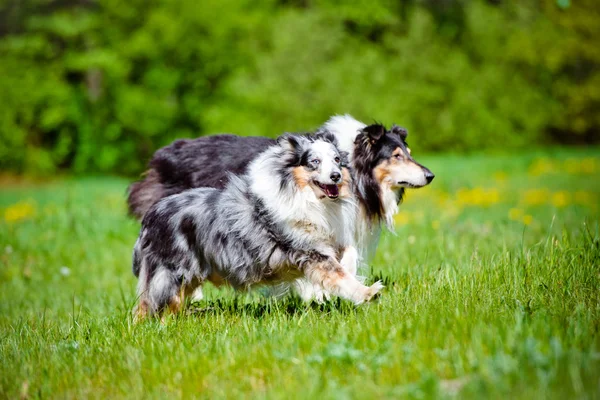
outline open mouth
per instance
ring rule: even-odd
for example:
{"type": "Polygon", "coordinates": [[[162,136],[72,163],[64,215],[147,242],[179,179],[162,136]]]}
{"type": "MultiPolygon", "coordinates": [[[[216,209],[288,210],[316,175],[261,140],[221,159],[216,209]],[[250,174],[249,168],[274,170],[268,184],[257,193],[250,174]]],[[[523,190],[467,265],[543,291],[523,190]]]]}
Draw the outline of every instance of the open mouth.
{"type": "Polygon", "coordinates": [[[337,185],[333,184],[322,184],[316,181],[314,181],[315,185],[316,185],[331,199],[335,199],[339,197],[339,189],[337,185]]]}

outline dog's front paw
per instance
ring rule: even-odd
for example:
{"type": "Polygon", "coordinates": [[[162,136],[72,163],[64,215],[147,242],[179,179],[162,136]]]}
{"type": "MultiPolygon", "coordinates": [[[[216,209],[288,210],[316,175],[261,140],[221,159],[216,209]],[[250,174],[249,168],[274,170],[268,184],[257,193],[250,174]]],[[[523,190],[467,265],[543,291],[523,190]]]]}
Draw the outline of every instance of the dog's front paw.
{"type": "Polygon", "coordinates": [[[354,298],[354,301],[357,306],[365,302],[367,302],[373,299],[384,286],[379,280],[371,286],[370,287],[362,286],[359,296],[354,298]]]}
{"type": "Polygon", "coordinates": [[[325,302],[330,300],[330,294],[326,291],[320,287],[314,286],[313,289],[314,290],[313,299],[316,303],[321,304],[325,303],[325,302]]]}
{"type": "Polygon", "coordinates": [[[382,283],[381,281],[377,281],[369,287],[368,287],[366,292],[365,301],[369,301],[371,300],[378,295],[379,291],[385,287],[382,283]]]}

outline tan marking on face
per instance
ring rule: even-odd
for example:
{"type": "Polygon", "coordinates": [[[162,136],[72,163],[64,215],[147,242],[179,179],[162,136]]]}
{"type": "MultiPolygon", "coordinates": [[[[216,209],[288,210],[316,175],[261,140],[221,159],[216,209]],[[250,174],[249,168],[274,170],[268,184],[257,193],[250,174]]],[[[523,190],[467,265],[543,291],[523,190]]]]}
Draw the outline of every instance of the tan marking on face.
{"type": "Polygon", "coordinates": [[[374,170],[374,176],[377,182],[381,185],[383,185],[387,183],[389,184],[390,183],[390,179],[389,179],[391,171],[390,170],[391,164],[390,160],[387,160],[377,166],[374,170]]]}
{"type": "Polygon", "coordinates": [[[309,184],[310,180],[310,176],[309,174],[304,167],[298,166],[300,167],[297,167],[293,168],[292,174],[296,183],[301,190],[302,190],[309,184]]]}
{"type": "Polygon", "coordinates": [[[414,187],[420,187],[426,185],[424,175],[423,169],[411,159],[407,158],[397,158],[392,155],[392,158],[386,161],[376,168],[374,172],[376,178],[382,187],[385,189],[393,188],[403,186],[398,183],[400,182],[406,182],[414,187]]]}
{"type": "Polygon", "coordinates": [[[395,149],[392,154],[392,159],[396,159],[394,158],[399,155],[403,156],[401,148],[400,149],[399,147],[395,149]]]}

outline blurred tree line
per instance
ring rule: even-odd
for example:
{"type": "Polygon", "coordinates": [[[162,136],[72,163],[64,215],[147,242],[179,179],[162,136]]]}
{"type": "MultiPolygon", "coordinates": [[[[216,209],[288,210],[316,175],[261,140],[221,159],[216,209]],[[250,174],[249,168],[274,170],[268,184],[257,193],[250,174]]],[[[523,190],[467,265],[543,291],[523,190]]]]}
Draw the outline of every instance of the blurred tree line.
{"type": "Polygon", "coordinates": [[[367,122],[374,120],[406,126],[414,136],[414,148],[434,151],[508,148],[552,142],[591,143],[600,140],[600,3],[594,0],[543,0],[520,2],[496,0],[363,0],[345,4],[329,0],[272,0],[260,2],[241,0],[4,0],[0,5],[0,169],[32,173],[51,173],[62,168],[75,172],[138,173],[156,148],[178,138],[221,132],[274,136],[282,132],[314,129],[333,114],[348,113],[367,122]]]}

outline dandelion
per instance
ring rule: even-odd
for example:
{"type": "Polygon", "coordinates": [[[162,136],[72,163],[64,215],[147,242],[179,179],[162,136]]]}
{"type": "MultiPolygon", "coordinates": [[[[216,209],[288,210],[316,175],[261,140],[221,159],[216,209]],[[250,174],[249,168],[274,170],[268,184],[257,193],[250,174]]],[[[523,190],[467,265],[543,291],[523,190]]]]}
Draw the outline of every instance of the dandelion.
{"type": "Polygon", "coordinates": [[[561,191],[557,192],[552,195],[551,202],[554,206],[559,207],[563,207],[569,204],[570,200],[570,195],[568,192],[564,191],[561,191]]]}
{"type": "Polygon", "coordinates": [[[12,205],[7,208],[4,213],[4,218],[6,222],[11,223],[17,222],[34,216],[36,211],[36,207],[33,200],[28,200],[26,201],[22,201],[12,205]]]}
{"type": "Polygon", "coordinates": [[[400,212],[402,213],[398,213],[394,218],[395,223],[399,225],[405,225],[409,223],[411,219],[408,213],[404,212],[400,212]]]}
{"type": "Polygon", "coordinates": [[[600,168],[600,160],[597,158],[588,157],[583,159],[580,164],[581,170],[583,173],[592,174],[597,173],[600,168]]]}
{"type": "Polygon", "coordinates": [[[414,235],[410,235],[407,240],[410,245],[413,245],[416,241],[416,237],[414,235]]]}
{"type": "Polygon", "coordinates": [[[580,160],[572,158],[568,159],[564,162],[564,169],[570,174],[594,174],[598,169],[598,160],[592,157],[588,157],[580,160]]]}
{"type": "Polygon", "coordinates": [[[524,194],[522,198],[523,203],[527,205],[540,205],[546,203],[550,197],[550,192],[546,189],[530,189],[532,190],[527,190],[524,194]]]}
{"type": "Polygon", "coordinates": [[[539,176],[545,174],[551,173],[555,170],[554,166],[551,161],[545,158],[541,158],[534,161],[534,162],[530,167],[528,173],[533,176],[539,176]]]}
{"type": "Polygon", "coordinates": [[[497,189],[493,188],[489,189],[477,187],[472,189],[459,189],[457,193],[457,202],[459,205],[476,206],[486,207],[498,203],[500,200],[500,195],[497,189]]]}
{"type": "Polygon", "coordinates": [[[446,205],[450,199],[450,194],[446,192],[441,191],[437,193],[437,202],[438,206],[442,207],[446,205]]]}
{"type": "Polygon", "coordinates": [[[520,220],[523,215],[523,211],[521,209],[515,208],[511,208],[509,211],[509,219],[516,221],[520,220]]]}
{"type": "Polygon", "coordinates": [[[593,196],[594,197],[591,193],[583,191],[576,191],[574,194],[574,199],[575,203],[585,205],[590,205],[595,204],[598,202],[594,200],[593,196]]]}
{"type": "Polygon", "coordinates": [[[431,225],[434,230],[438,230],[440,227],[440,222],[439,220],[436,220],[432,221],[431,225]]]}
{"type": "Polygon", "coordinates": [[[533,222],[533,217],[530,215],[524,215],[522,219],[523,224],[528,226],[529,225],[533,222]]]}

